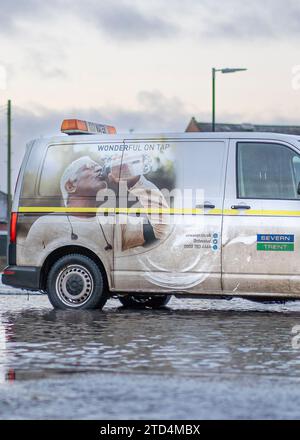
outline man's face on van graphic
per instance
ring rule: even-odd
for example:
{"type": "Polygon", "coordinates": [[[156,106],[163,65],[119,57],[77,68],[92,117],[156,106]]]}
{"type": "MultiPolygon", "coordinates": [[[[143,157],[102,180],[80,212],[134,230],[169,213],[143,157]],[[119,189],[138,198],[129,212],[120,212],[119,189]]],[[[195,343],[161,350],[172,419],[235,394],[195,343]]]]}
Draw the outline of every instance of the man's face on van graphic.
{"type": "Polygon", "coordinates": [[[66,184],[66,189],[69,194],[69,197],[75,196],[78,197],[96,197],[98,191],[106,188],[106,183],[101,175],[102,167],[96,164],[89,165],[84,165],[77,171],[75,180],[68,180],[66,184]]]}

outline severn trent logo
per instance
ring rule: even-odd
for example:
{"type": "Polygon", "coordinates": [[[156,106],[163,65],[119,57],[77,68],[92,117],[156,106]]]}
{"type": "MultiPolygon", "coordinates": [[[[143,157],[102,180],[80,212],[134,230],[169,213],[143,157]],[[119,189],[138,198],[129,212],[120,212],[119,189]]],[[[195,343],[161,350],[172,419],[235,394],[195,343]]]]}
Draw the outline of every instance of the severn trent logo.
{"type": "Polygon", "coordinates": [[[294,251],[294,241],[295,243],[294,235],[289,235],[283,234],[285,235],[273,234],[257,234],[257,251],[294,251]]]}

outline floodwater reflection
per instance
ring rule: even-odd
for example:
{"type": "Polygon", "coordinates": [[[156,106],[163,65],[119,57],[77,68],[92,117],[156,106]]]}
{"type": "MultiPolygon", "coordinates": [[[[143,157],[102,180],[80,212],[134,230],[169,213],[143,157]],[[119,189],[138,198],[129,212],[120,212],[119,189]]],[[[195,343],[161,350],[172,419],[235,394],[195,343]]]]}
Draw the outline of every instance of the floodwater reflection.
{"type": "Polygon", "coordinates": [[[230,375],[251,374],[281,375],[298,377],[300,369],[300,350],[293,349],[291,343],[292,327],[300,323],[300,307],[294,303],[291,308],[280,305],[273,306],[253,305],[247,301],[239,300],[233,302],[174,300],[169,308],[157,311],[141,311],[127,310],[120,307],[118,301],[113,301],[102,311],[54,311],[49,306],[46,298],[34,298],[24,307],[18,304],[18,299],[10,297],[5,303],[1,297],[0,328],[0,381],[45,376],[75,372],[97,372],[157,374],[193,376],[211,374],[226,374],[230,375]],[[14,301],[13,307],[9,307],[9,301],[14,301]]]}

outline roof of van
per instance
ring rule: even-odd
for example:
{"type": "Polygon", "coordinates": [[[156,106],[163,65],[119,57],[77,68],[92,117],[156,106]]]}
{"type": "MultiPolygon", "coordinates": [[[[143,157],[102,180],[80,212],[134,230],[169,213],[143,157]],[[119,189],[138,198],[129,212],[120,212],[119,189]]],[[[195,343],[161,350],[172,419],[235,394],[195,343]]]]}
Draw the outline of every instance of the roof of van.
{"type": "Polygon", "coordinates": [[[67,135],[63,134],[50,137],[42,137],[35,140],[45,143],[69,143],[78,142],[83,143],[108,142],[132,141],[153,140],[163,142],[170,139],[174,140],[187,139],[248,139],[283,140],[290,141],[288,140],[300,141],[300,135],[291,135],[269,132],[202,132],[176,133],[137,133],[133,134],[125,133],[119,133],[111,135],[104,134],[98,135],[67,135]]]}

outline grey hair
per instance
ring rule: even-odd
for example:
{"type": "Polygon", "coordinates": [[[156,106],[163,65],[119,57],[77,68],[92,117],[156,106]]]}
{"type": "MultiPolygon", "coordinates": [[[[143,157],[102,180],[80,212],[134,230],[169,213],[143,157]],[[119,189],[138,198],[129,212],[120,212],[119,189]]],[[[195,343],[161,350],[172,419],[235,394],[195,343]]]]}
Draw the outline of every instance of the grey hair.
{"type": "Polygon", "coordinates": [[[78,171],[84,166],[98,165],[98,163],[93,160],[88,156],[84,156],[74,161],[70,164],[67,167],[64,171],[60,180],[60,187],[63,199],[65,206],[67,206],[69,193],[66,189],[66,184],[69,180],[71,181],[75,181],[78,177],[78,171]]]}

